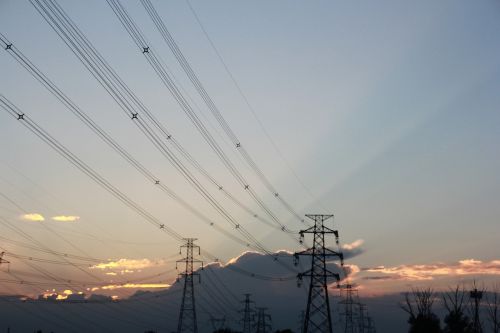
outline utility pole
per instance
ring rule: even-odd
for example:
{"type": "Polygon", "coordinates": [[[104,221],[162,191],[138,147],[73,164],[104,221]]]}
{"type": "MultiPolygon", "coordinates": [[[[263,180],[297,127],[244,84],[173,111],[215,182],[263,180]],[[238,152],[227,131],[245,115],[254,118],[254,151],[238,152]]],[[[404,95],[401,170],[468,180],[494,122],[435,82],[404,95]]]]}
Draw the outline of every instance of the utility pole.
{"type": "Polygon", "coordinates": [[[266,314],[266,308],[261,307],[257,308],[257,320],[255,333],[270,333],[272,330],[271,320],[271,316],[268,314],[266,314]]]}
{"type": "Polygon", "coordinates": [[[246,293],[248,294],[244,294],[245,296],[245,300],[241,303],[244,303],[244,309],[242,310],[243,314],[243,320],[242,318],[243,328],[242,333],[254,333],[252,332],[253,322],[253,316],[255,311],[251,308],[251,304],[255,302],[250,300],[250,298],[251,294],[246,293]]]}
{"type": "Polygon", "coordinates": [[[482,331],[482,326],[480,321],[479,312],[480,301],[481,301],[483,295],[483,291],[476,288],[474,282],[474,288],[470,293],[470,298],[473,300],[474,304],[473,303],[474,311],[473,332],[476,333],[481,333],[482,331]]]}
{"type": "Polygon", "coordinates": [[[194,245],[195,238],[185,238],[186,244],[180,247],[180,254],[182,254],[182,249],[186,248],[186,257],[176,262],[185,264],[185,268],[184,272],[178,275],[183,278],[184,282],[183,295],[179,317],[177,333],[198,333],[195,302],[194,283],[194,276],[198,276],[201,283],[199,274],[194,272],[194,263],[200,263],[203,270],[203,262],[199,260],[194,260],[194,249],[198,249],[198,256],[200,253],[200,247],[194,245]]]}
{"type": "Polygon", "coordinates": [[[301,284],[303,277],[310,277],[310,283],[306,311],[302,333],[332,333],[332,323],[330,306],[328,292],[328,278],[334,277],[338,283],[340,280],[340,275],[327,269],[326,264],[328,258],[335,257],[339,258],[342,266],[343,264],[343,254],[339,251],[334,251],[326,247],[325,236],[332,234],[335,236],[335,241],[338,246],[338,231],[329,228],[325,226],[325,221],[333,217],[333,215],[307,214],[306,216],[314,221],[314,226],[300,231],[300,237],[302,242],[305,234],[313,234],[313,246],[307,250],[294,253],[295,263],[297,265],[300,256],[306,256],[311,257],[311,268],[304,272],[298,274],[298,284],[301,284]]]}

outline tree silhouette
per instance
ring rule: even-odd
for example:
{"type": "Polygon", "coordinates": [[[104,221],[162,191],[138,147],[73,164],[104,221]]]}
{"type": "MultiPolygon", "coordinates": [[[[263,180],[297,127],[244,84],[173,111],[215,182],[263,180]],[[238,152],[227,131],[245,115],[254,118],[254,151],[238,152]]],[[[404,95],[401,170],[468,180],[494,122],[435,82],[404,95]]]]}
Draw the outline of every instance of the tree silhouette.
{"type": "Polygon", "coordinates": [[[408,324],[410,324],[409,333],[438,333],[442,332],[440,326],[440,320],[432,311],[432,307],[436,298],[434,291],[430,288],[420,289],[416,288],[410,293],[405,293],[405,302],[400,305],[403,310],[409,314],[408,324]]]}
{"type": "Polygon", "coordinates": [[[495,284],[492,291],[487,297],[487,313],[489,322],[493,333],[500,333],[500,297],[499,292],[500,294],[500,284],[495,284]]]}
{"type": "Polygon", "coordinates": [[[443,300],[444,306],[448,313],[447,314],[444,319],[445,326],[444,331],[446,333],[473,333],[473,328],[472,323],[469,317],[465,313],[465,300],[466,292],[464,288],[461,289],[457,284],[456,289],[450,289],[450,291],[443,294],[443,300]]]}

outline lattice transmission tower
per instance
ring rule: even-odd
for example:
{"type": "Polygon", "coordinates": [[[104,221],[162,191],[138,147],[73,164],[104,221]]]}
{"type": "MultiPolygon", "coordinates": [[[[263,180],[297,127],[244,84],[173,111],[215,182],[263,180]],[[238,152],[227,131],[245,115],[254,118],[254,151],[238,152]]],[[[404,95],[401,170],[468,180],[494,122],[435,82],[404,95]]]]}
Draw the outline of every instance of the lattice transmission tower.
{"type": "Polygon", "coordinates": [[[215,318],[217,317],[210,316],[210,321],[214,332],[220,330],[222,330],[225,326],[226,321],[226,317],[224,316],[220,318],[215,318]]]}
{"type": "Polygon", "coordinates": [[[368,316],[367,319],[367,328],[366,333],[376,333],[376,329],[373,322],[372,318],[368,316]]]}
{"type": "Polygon", "coordinates": [[[255,312],[255,311],[252,307],[252,303],[255,303],[254,302],[250,300],[250,298],[251,294],[246,293],[248,294],[244,294],[245,298],[245,299],[242,303],[244,304],[244,308],[241,312],[243,313],[242,324],[243,326],[242,333],[253,333],[253,320],[255,312]]]}
{"type": "Polygon", "coordinates": [[[344,333],[354,333],[361,332],[360,327],[363,324],[360,324],[360,317],[355,315],[355,306],[359,306],[360,304],[357,299],[357,291],[352,284],[348,283],[341,287],[342,301],[341,299],[340,304],[344,305],[344,311],[342,314],[344,317],[344,333]],[[355,329],[358,328],[358,330],[355,329]]]}
{"type": "Polygon", "coordinates": [[[335,242],[338,248],[338,231],[329,228],[325,225],[325,221],[333,217],[333,215],[311,214],[305,215],[314,221],[314,226],[299,232],[302,241],[305,234],[313,234],[313,244],[311,248],[294,254],[296,265],[301,255],[311,257],[311,268],[304,272],[298,274],[298,283],[300,285],[304,277],[308,277],[310,281],[307,304],[302,333],[332,333],[332,322],[330,305],[328,291],[328,278],[335,278],[338,284],[340,280],[340,274],[330,271],[327,267],[327,260],[333,257],[338,258],[343,266],[343,254],[339,251],[335,251],[327,247],[325,236],[334,234],[335,242]]]}
{"type": "Polygon", "coordinates": [[[358,292],[354,285],[349,282],[341,286],[341,295],[342,299],[339,303],[344,306],[343,318],[344,326],[344,333],[375,333],[375,329],[372,318],[369,316],[366,305],[361,302],[358,292]]]}
{"type": "Polygon", "coordinates": [[[203,262],[194,258],[194,250],[198,249],[198,255],[200,255],[200,247],[194,245],[195,238],[185,238],[186,243],[180,247],[180,254],[182,254],[182,249],[186,248],[186,257],[176,262],[185,264],[184,272],[178,275],[184,280],[183,295],[179,317],[177,333],[198,333],[195,301],[194,280],[194,276],[198,276],[199,282],[201,282],[199,274],[194,271],[194,263],[201,263],[201,267],[203,268],[203,262]]]}
{"type": "Polygon", "coordinates": [[[358,299],[358,310],[359,308],[358,317],[358,331],[359,333],[363,333],[367,332],[368,327],[366,309],[366,305],[361,303],[358,299]]]}
{"type": "Polygon", "coordinates": [[[472,303],[473,317],[472,328],[472,332],[477,333],[482,333],[483,331],[479,313],[480,311],[480,305],[483,294],[484,291],[482,290],[477,289],[475,281],[474,282],[474,289],[470,291],[469,295],[472,303]]]}
{"type": "Polygon", "coordinates": [[[305,320],[305,312],[303,309],[300,313],[298,321],[298,332],[303,332],[303,328],[305,320]]]}
{"type": "Polygon", "coordinates": [[[272,322],[271,315],[267,314],[266,312],[266,308],[261,307],[257,307],[257,317],[255,329],[255,333],[270,333],[272,330],[272,322]]]}
{"type": "Polygon", "coordinates": [[[5,251],[0,253],[0,267],[3,264],[7,264],[7,271],[9,271],[9,269],[10,261],[7,260],[3,258],[5,254],[5,251]]]}

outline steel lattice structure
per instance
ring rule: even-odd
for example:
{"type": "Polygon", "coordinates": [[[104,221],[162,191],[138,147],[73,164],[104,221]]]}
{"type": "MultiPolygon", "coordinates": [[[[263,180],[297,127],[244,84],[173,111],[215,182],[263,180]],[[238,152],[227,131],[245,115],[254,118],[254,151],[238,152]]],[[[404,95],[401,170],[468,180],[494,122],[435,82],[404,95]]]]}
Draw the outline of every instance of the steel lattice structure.
{"type": "Polygon", "coordinates": [[[202,261],[194,259],[194,249],[198,249],[198,254],[200,254],[200,247],[194,245],[195,238],[185,238],[186,244],[180,247],[180,251],[182,254],[182,249],[186,248],[186,257],[176,262],[185,264],[185,271],[179,275],[184,281],[183,295],[179,317],[177,333],[197,333],[198,331],[195,303],[194,280],[194,276],[198,276],[200,278],[198,273],[194,272],[194,263],[200,263],[203,265],[202,261]]]}
{"type": "Polygon", "coordinates": [[[360,329],[363,324],[359,323],[361,318],[355,316],[354,310],[354,306],[360,306],[360,304],[357,300],[357,291],[352,284],[348,283],[340,289],[344,292],[343,300],[339,303],[344,305],[344,310],[343,314],[344,318],[344,333],[361,333],[361,330],[356,330],[356,328],[360,329]],[[358,325],[355,325],[357,321],[358,325]]]}
{"type": "Polygon", "coordinates": [[[329,278],[335,278],[337,282],[340,280],[340,275],[327,269],[327,259],[334,257],[339,258],[342,266],[343,264],[343,256],[341,252],[332,250],[326,247],[325,237],[331,234],[335,236],[335,242],[338,246],[338,231],[329,228],[325,226],[325,221],[333,217],[333,215],[313,214],[305,215],[314,221],[314,226],[299,232],[302,240],[305,234],[313,234],[313,246],[304,251],[294,253],[297,264],[300,256],[306,256],[311,257],[311,268],[304,272],[298,274],[298,282],[301,283],[304,277],[308,277],[310,281],[307,304],[304,322],[302,329],[302,333],[332,333],[332,322],[327,283],[329,278]]]}
{"type": "Polygon", "coordinates": [[[270,315],[266,313],[266,308],[261,307],[257,307],[257,317],[255,333],[268,333],[272,331],[272,320],[270,315]]]}
{"type": "Polygon", "coordinates": [[[244,305],[244,309],[242,310],[243,316],[242,320],[243,326],[242,333],[253,333],[253,316],[255,311],[252,309],[251,304],[255,302],[250,300],[250,295],[252,294],[244,294],[245,296],[245,300],[243,301],[244,305]]]}

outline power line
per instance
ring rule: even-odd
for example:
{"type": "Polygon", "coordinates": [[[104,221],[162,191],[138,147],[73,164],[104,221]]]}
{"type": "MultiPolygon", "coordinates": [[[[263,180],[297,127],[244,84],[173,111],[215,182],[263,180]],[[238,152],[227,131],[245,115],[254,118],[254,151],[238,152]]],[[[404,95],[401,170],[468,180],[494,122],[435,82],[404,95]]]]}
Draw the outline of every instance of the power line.
{"type": "MultiPolygon", "coordinates": [[[[302,222],[305,221],[278,192],[256,163],[229,125],[199,79],[172,36],[166,27],[163,21],[152,4],[150,0],[140,0],[160,33],[181,66],[185,72],[210,111],[234,146],[239,152],[243,158],[264,185],[281,204],[294,216],[302,222]]],[[[108,3],[114,1],[117,5],[121,7],[119,0],[108,0],[108,3]]],[[[123,6],[121,11],[125,12],[123,6]]]]}
{"type": "MultiPolygon", "coordinates": [[[[153,143],[159,147],[165,155],[169,154],[168,150],[164,150],[164,146],[159,138],[153,135],[151,135],[152,131],[140,121],[135,122],[141,125],[140,129],[149,134],[149,137],[153,143]]],[[[122,196],[121,193],[117,192],[111,187],[107,186],[107,184],[102,182],[102,179],[94,179],[94,180],[109,191],[127,204],[133,206],[133,208],[137,210],[138,207],[134,207],[134,204],[122,196]]],[[[82,171],[92,178],[95,177],[95,174],[87,169],[86,166],[82,166],[78,161],[73,158],[70,158],[74,165],[78,167],[82,171]]],[[[239,224],[226,215],[226,218],[232,222],[235,228],[241,233],[251,240],[254,240],[253,236],[249,235],[239,224]]],[[[50,138],[48,140],[45,134],[41,133],[35,129],[34,132],[36,134],[43,140],[50,145],[54,145],[50,138]]],[[[147,215],[147,212],[141,211],[139,210],[141,215],[143,215],[148,220],[156,225],[162,230],[162,224],[160,224],[156,221],[151,221],[152,217],[147,215]]],[[[24,114],[15,112],[14,116],[19,120],[24,120],[24,114]]],[[[263,246],[258,244],[258,241],[252,241],[267,253],[270,254],[270,251],[266,250],[263,246]]],[[[53,16],[45,17],[50,24],[51,22],[50,20],[53,16]]],[[[223,210],[219,209],[219,211],[223,216],[225,213],[223,210]]],[[[35,6],[36,10],[42,11],[42,10],[35,6]]],[[[44,12],[47,16],[46,10],[47,9],[43,9],[44,12]]],[[[58,150],[57,144],[56,147],[52,147],[57,150],[58,150]]],[[[177,160],[173,160],[174,164],[176,164],[177,160]]],[[[210,257],[216,259],[215,255],[210,257]]],[[[74,35],[76,34],[73,30],[72,33],[74,35]]],[[[67,44],[71,44],[69,42],[65,41],[67,44]]],[[[76,50],[72,49],[75,53],[76,55],[76,50]]],[[[93,73],[94,76],[98,74],[93,73]]],[[[101,58],[98,59],[102,62],[101,58]]],[[[34,5],[36,3],[32,2],[34,5]]],[[[189,177],[189,174],[186,176],[189,177]]],[[[108,71],[110,70],[108,67],[108,71]]],[[[64,155],[64,151],[62,154],[64,155]]],[[[56,27],[53,28],[56,29],[56,27]]],[[[61,32],[58,33],[61,34],[61,32]]],[[[86,41],[86,39],[83,40],[86,41]]]]}
{"type": "MultiPolygon", "coordinates": [[[[68,161],[106,190],[112,194],[125,204],[134,210],[148,221],[171,236],[176,239],[183,239],[180,235],[171,229],[167,227],[120,191],[86,164],[59,142],[51,136],[28,117],[2,95],[0,95],[0,107],[20,122],[27,128],[41,139],[68,161]]],[[[268,280],[283,281],[287,278],[278,278],[268,277],[257,274],[247,272],[242,269],[231,267],[230,269],[240,272],[249,276],[268,280]]],[[[213,260],[218,258],[206,252],[207,256],[213,260]]],[[[271,254],[268,250],[266,254],[271,254]]],[[[287,269],[291,268],[285,265],[287,269]]],[[[278,261],[283,266],[284,264],[278,261]]]]}
{"type": "MultiPolygon", "coordinates": [[[[192,123],[226,168],[240,185],[250,196],[280,228],[286,229],[286,227],[262,200],[250,185],[244,176],[238,170],[208,130],[204,124],[192,108],[160,60],[156,55],[150,43],[146,39],[133,20],[118,0],[106,0],[140,51],[154,70],[162,82],[170,92],[176,101],[192,123]]],[[[273,195],[279,199],[279,194],[274,190],[273,195]]],[[[238,141],[237,145],[242,146],[238,141]]]]}
{"type": "Polygon", "coordinates": [[[72,153],[64,146],[34,122],[25,114],[22,112],[2,95],[0,95],[0,107],[9,114],[19,121],[24,126],[46,143],[59,154],[68,161],[106,190],[125,204],[135,211],[149,222],[167,233],[175,239],[182,240],[182,237],[178,233],[166,226],[123,193],[111,184],[103,177],[72,153]]]}
{"type": "MultiPolygon", "coordinates": [[[[230,215],[201,184],[172,152],[166,145],[164,140],[139,116],[139,109],[150,118],[150,113],[143,104],[124,83],[107,63],[55,1],[50,1],[50,5],[46,0],[43,5],[40,0],[31,0],[31,2],[47,22],[62,39],[71,50],[118,104],[122,109],[134,122],[156,148],[207,201],[224,218],[246,238],[265,252],[269,252],[230,215]]],[[[155,126],[160,129],[165,129],[155,121],[155,126]]]]}
{"type": "Polygon", "coordinates": [[[266,128],[238,82],[218,49],[201,21],[199,16],[189,0],[185,0],[196,21],[210,45],[223,67],[225,71],[249,110],[255,119],[264,134],[273,147],[277,154],[288,168],[296,180],[314,201],[318,203],[319,207],[326,211],[327,209],[305,184],[294,169],[288,159],[284,155],[266,128]]]}
{"type": "Polygon", "coordinates": [[[46,88],[81,121],[87,126],[107,144],[140,173],[151,183],[177,202],[184,208],[190,212],[217,231],[241,245],[249,247],[248,243],[229,232],[210,219],[187,201],[183,199],[171,189],[155,175],[122,147],[91,118],[82,110],[66,95],[45,75],[26,57],[4,36],[0,33],[0,40],[3,44],[12,46],[8,49],[10,55],[19,63],[36,79],[46,88]]]}

